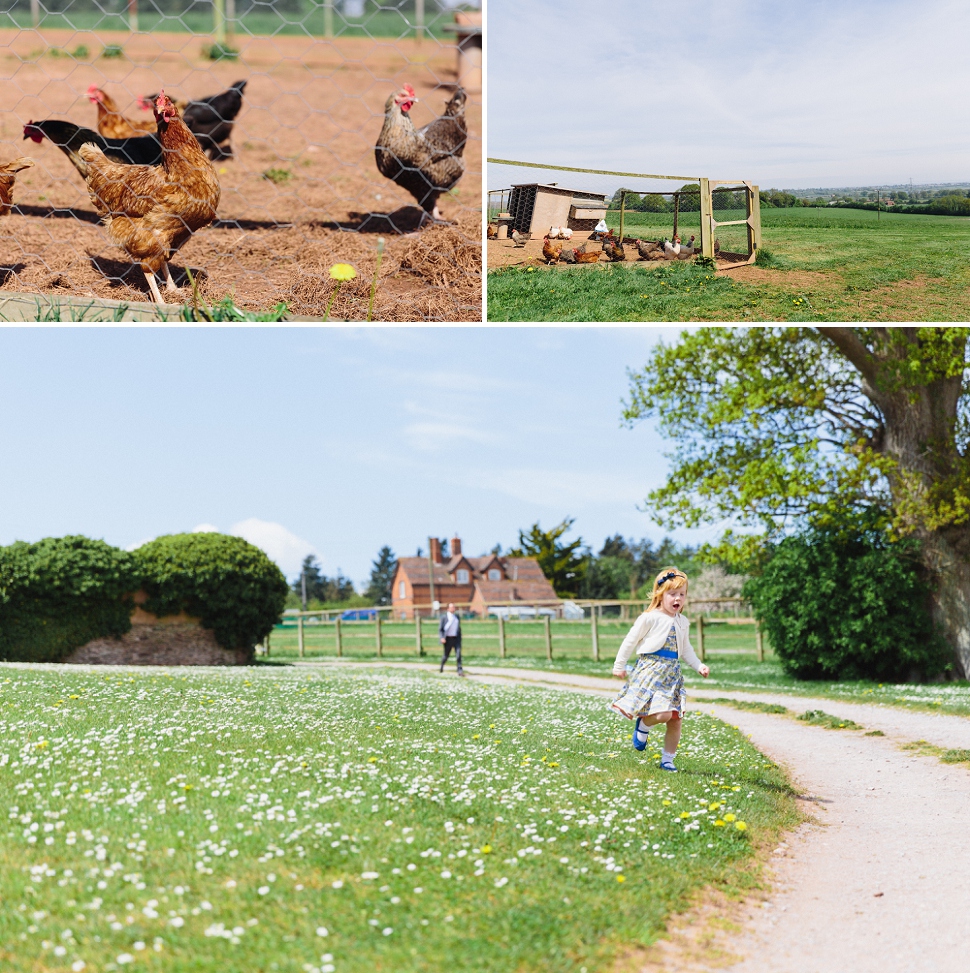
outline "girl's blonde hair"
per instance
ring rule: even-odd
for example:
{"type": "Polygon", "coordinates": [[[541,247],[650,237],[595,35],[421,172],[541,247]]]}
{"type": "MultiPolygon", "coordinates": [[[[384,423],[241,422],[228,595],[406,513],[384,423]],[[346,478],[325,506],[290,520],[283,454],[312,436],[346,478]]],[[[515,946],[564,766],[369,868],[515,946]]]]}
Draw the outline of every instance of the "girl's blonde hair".
{"type": "Polygon", "coordinates": [[[686,575],[674,566],[669,566],[662,569],[655,579],[650,603],[646,611],[651,611],[659,607],[665,592],[687,587],[688,579],[686,575]]]}

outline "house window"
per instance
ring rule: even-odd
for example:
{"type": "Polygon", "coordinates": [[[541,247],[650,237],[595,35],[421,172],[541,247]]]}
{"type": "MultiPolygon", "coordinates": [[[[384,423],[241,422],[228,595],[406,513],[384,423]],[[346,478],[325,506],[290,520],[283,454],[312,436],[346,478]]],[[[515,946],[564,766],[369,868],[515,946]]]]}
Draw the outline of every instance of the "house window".
{"type": "Polygon", "coordinates": [[[456,575],[458,584],[468,584],[469,580],[469,573],[467,569],[458,569],[456,575]]]}
{"type": "Polygon", "coordinates": [[[399,582],[399,598],[404,599],[406,596],[406,584],[403,580],[399,582]]]}
{"type": "Polygon", "coordinates": [[[501,580],[501,573],[497,568],[493,568],[488,570],[488,580],[493,581],[497,581],[501,580]]]}

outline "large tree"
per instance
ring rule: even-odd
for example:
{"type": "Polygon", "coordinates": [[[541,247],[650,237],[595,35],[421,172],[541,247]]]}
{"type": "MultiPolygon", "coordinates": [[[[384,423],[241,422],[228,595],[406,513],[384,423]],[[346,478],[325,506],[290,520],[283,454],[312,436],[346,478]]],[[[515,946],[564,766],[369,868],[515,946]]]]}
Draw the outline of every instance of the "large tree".
{"type": "Polygon", "coordinates": [[[567,544],[561,538],[570,528],[575,519],[567,517],[558,525],[544,532],[537,521],[528,531],[519,530],[519,546],[508,551],[507,557],[534,557],[545,575],[558,595],[577,595],[588,566],[587,554],[581,537],[567,544]]]}
{"type": "Polygon", "coordinates": [[[397,559],[393,551],[388,545],[384,545],[379,551],[377,557],[372,563],[372,569],[369,584],[365,594],[375,605],[389,605],[392,601],[392,584],[397,565],[397,559]]]}
{"type": "Polygon", "coordinates": [[[970,676],[970,410],[969,329],[937,327],[705,329],[682,335],[674,345],[659,344],[644,369],[630,372],[630,394],[623,415],[630,424],[657,415],[662,432],[675,440],[669,479],[647,499],[657,521],[672,526],[731,520],[745,528],[760,527],[770,539],[807,523],[819,523],[863,512],[884,511],[887,531],[919,538],[931,612],[952,650],[958,675],[970,676]]]}

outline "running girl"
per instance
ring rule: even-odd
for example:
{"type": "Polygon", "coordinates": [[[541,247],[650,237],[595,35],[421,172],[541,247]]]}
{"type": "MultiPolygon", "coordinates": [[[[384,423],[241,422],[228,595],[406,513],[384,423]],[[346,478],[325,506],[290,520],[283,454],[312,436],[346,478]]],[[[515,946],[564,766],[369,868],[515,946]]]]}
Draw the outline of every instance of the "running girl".
{"type": "Polygon", "coordinates": [[[687,595],[688,577],[674,566],[661,570],[654,583],[651,601],[647,610],[639,616],[620,646],[613,668],[613,677],[628,680],[611,705],[612,709],[629,719],[635,719],[633,745],[639,751],[645,750],[649,726],[665,722],[666,730],[660,767],[664,770],[676,772],[673,761],[680,739],[686,693],[679,659],[683,659],[705,679],[710,669],[698,659],[688,638],[689,622],[681,614],[687,595]],[[626,663],[634,649],[638,658],[631,674],[627,679],[626,663]]]}

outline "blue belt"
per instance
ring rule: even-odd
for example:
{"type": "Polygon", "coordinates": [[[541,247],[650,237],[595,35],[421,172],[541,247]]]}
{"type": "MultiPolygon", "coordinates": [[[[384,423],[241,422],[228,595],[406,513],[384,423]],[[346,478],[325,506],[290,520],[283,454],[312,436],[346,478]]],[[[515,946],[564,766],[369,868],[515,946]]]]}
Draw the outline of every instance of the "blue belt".
{"type": "Polygon", "coordinates": [[[655,652],[646,654],[658,657],[675,660],[678,659],[678,655],[676,651],[665,649],[660,649],[655,652]]]}

